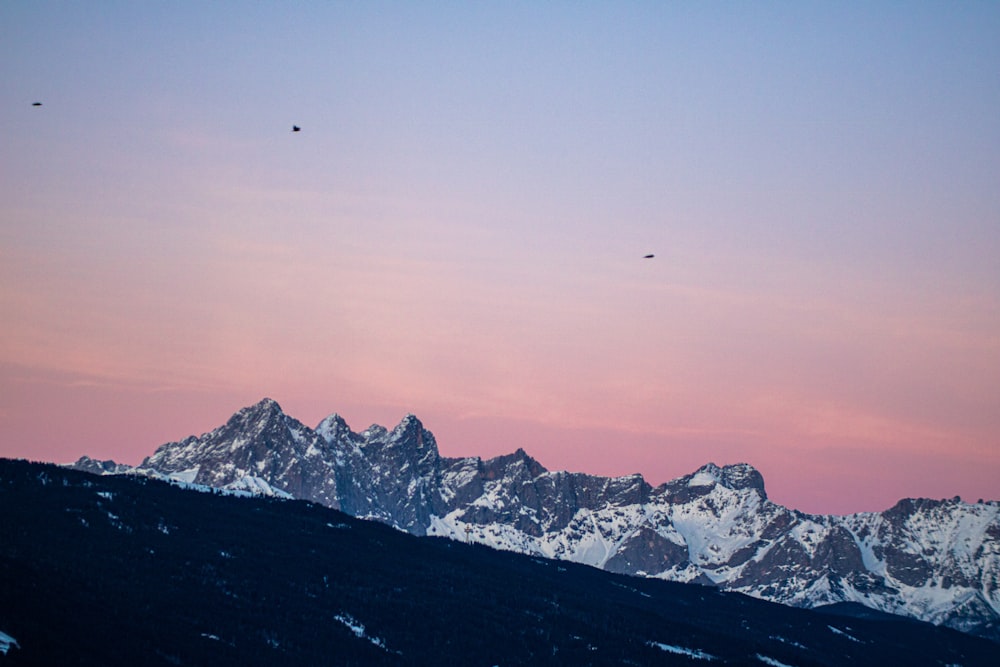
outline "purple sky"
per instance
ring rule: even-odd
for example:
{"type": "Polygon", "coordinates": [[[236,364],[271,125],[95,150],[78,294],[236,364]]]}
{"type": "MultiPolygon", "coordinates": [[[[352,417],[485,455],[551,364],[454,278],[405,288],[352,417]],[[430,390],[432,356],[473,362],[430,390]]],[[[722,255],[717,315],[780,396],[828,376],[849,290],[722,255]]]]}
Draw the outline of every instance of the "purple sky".
{"type": "Polygon", "coordinates": [[[546,467],[603,474],[641,473],[654,484],[688,473],[704,463],[749,462],[762,470],[773,500],[814,513],[879,510],[906,496],[1000,499],[1000,3],[303,3],[294,8],[243,3],[7,3],[0,12],[0,455],[66,462],[84,454],[136,463],[160,444],[213,429],[236,410],[268,395],[309,426],[336,411],[356,430],[414,413],[434,432],[445,456],[495,455],[523,447],[546,467]]]}

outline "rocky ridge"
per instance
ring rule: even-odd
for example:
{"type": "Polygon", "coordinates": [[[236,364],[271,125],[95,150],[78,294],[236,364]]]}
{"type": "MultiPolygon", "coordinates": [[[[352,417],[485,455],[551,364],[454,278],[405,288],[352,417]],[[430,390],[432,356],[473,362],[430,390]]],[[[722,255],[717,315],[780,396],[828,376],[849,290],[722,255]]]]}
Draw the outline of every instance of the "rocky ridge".
{"type": "Polygon", "coordinates": [[[135,469],[83,457],[73,467],[101,474],[137,473],[171,478],[193,484],[282,495],[316,502],[359,517],[378,520],[417,535],[438,535],[544,557],[583,563],[618,573],[705,584],[795,606],[812,607],[847,602],[944,625],[1000,641],[1000,502],[965,503],[960,500],[903,499],[887,511],[840,516],[809,515],[769,501],[761,474],[747,463],[721,467],[710,463],[691,474],[653,488],[639,475],[611,478],[547,470],[522,450],[492,459],[440,457],[434,435],[410,414],[391,430],[375,424],[357,434],[335,413],[312,429],[284,413],[275,401],[267,399],[239,411],[224,425],[209,433],[161,446],[135,469]]]}

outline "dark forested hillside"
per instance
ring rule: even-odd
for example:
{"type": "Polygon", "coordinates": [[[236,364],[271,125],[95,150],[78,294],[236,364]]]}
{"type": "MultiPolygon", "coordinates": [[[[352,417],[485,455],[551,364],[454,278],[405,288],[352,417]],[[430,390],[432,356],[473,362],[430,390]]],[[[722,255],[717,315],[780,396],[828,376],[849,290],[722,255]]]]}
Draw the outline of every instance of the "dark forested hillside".
{"type": "Polygon", "coordinates": [[[51,465],[0,459],[0,632],[16,641],[0,659],[6,665],[180,665],[567,664],[770,664],[774,665],[997,664],[1000,645],[943,628],[895,618],[865,619],[790,608],[704,587],[615,575],[582,565],[538,559],[438,538],[420,538],[311,503],[194,492],[142,477],[100,477],[51,465]]]}

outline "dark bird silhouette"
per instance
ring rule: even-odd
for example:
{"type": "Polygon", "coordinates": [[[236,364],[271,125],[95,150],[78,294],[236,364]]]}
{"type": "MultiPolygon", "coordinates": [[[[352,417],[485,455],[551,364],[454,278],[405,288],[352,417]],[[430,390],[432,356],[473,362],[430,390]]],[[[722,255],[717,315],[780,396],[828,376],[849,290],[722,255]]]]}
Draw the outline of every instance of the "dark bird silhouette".
{"type": "Polygon", "coordinates": [[[650,259],[655,257],[655,255],[653,254],[648,254],[644,256],[644,259],[650,259]]]}
{"type": "Polygon", "coordinates": [[[299,126],[295,125],[293,125],[292,130],[294,132],[300,132],[301,130],[301,128],[299,126]]]}
{"type": "Polygon", "coordinates": [[[42,106],[42,103],[40,102],[35,102],[31,105],[34,107],[38,107],[42,106]]]}

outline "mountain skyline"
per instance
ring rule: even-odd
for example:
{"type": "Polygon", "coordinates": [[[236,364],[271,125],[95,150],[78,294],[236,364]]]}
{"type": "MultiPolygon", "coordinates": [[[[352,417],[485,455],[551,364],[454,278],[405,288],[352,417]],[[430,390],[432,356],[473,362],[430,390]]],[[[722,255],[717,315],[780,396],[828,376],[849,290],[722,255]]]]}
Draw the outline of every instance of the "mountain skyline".
{"type": "MultiPolygon", "coordinates": [[[[648,475],[645,471],[611,467],[611,472],[601,471],[599,466],[573,465],[573,457],[568,457],[568,465],[554,466],[542,459],[537,459],[546,469],[611,477],[641,476],[655,486],[678,479],[708,464],[726,467],[734,465],[749,465],[763,473],[768,471],[752,461],[733,458],[719,462],[715,460],[701,460],[681,470],[673,477],[663,479],[648,475]]],[[[435,437],[435,446],[441,456],[454,458],[473,457],[489,458],[508,455],[516,450],[532,451],[522,440],[511,442],[492,442],[470,431],[462,449],[457,449],[435,437]],[[487,443],[482,449],[476,450],[476,443],[487,443]]],[[[817,514],[843,515],[888,510],[903,498],[960,498],[967,502],[1000,500],[1000,489],[993,495],[984,495],[973,498],[957,492],[960,483],[953,488],[942,485],[937,486],[943,493],[935,494],[918,494],[893,497],[883,506],[871,508],[858,508],[856,503],[847,502],[844,506],[852,508],[841,511],[818,512],[808,504],[801,506],[781,499],[781,494],[772,498],[778,503],[802,512],[817,514]]],[[[140,466],[148,462],[150,448],[124,459],[105,455],[106,449],[84,450],[77,447],[62,458],[61,463],[68,463],[83,455],[96,461],[109,460],[132,467],[140,466]]],[[[307,428],[309,423],[315,424],[314,430],[322,431],[330,420],[338,421],[344,430],[353,431],[351,424],[339,411],[325,410],[320,419],[294,420],[307,428]]],[[[356,432],[380,431],[386,432],[398,427],[412,418],[422,421],[414,412],[406,412],[402,417],[393,421],[372,421],[356,432]]],[[[182,442],[204,437],[218,427],[219,420],[216,414],[208,427],[186,434],[182,437],[152,445],[158,450],[176,442],[182,442]]],[[[845,494],[863,492],[856,480],[835,478],[832,474],[824,480],[834,488],[838,482],[843,484],[839,492],[845,494]]],[[[234,415],[266,405],[272,405],[280,414],[291,415],[291,411],[285,412],[279,401],[266,397],[254,403],[241,407],[234,415]]],[[[764,474],[768,481],[768,494],[773,492],[770,475],[764,474]]],[[[613,448],[615,443],[603,443],[613,448]]],[[[877,473],[872,479],[878,480],[877,473]]]]}
{"type": "Polygon", "coordinates": [[[965,503],[958,499],[902,499],[884,512],[834,516],[810,515],[770,501],[762,474],[746,463],[720,467],[710,462],[679,478],[653,488],[639,474],[610,478],[569,471],[549,471],[522,449],[489,459],[442,457],[433,434],[412,414],[391,429],[376,425],[355,433],[338,414],[332,414],[313,429],[283,412],[276,401],[267,398],[234,414],[211,432],[162,445],[135,468],[83,456],[71,467],[99,474],[151,476],[205,489],[245,492],[311,501],[420,536],[441,536],[531,555],[581,563],[619,573],[705,584],[795,606],[856,603],[997,639],[1000,616],[1000,501],[965,503]]]}
{"type": "Polygon", "coordinates": [[[351,424],[391,423],[412,412],[432,424],[446,456],[491,455],[524,448],[549,467],[669,481],[705,463],[751,462],[768,477],[771,497],[789,506],[822,513],[883,510],[901,497],[998,497],[1000,487],[1000,119],[1000,4],[967,2],[735,5],[731,3],[517,3],[498,5],[304,2],[296,8],[197,2],[81,4],[0,3],[0,438],[0,456],[67,461],[81,453],[134,462],[156,445],[213,428],[218,418],[267,395],[314,424],[334,405],[351,424]]]}

